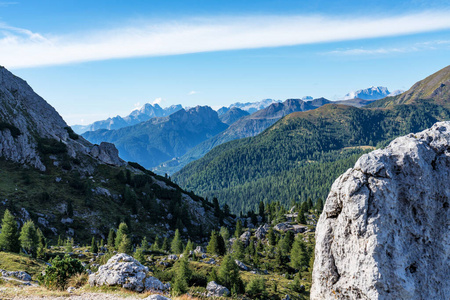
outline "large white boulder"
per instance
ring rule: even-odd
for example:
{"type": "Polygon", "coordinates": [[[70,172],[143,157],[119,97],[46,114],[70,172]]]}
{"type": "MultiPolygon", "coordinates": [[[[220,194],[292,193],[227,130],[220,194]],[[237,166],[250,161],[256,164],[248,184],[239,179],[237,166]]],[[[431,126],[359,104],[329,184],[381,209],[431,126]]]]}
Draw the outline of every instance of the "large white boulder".
{"type": "Polygon", "coordinates": [[[152,290],[163,291],[170,288],[170,284],[165,284],[158,280],[158,279],[151,276],[146,276],[149,270],[135,259],[127,254],[121,253],[111,257],[105,265],[100,266],[97,272],[89,276],[89,284],[92,286],[101,286],[103,285],[114,286],[118,285],[130,290],[138,292],[152,290]]]}
{"type": "Polygon", "coordinates": [[[315,261],[312,279],[311,299],[448,299],[450,292],[450,209],[450,122],[441,122],[420,133],[397,138],[386,149],[374,151],[361,157],[354,166],[338,178],[333,184],[317,226],[316,235],[315,261]]]}

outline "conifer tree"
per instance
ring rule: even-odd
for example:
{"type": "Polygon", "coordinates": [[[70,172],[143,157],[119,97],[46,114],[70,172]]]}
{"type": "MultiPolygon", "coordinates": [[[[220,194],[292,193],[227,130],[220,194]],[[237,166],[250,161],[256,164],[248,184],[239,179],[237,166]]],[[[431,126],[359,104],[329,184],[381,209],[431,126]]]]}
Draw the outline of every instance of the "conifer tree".
{"type": "Polygon", "coordinates": [[[120,244],[121,243],[123,239],[123,235],[127,235],[128,233],[128,227],[126,223],[124,222],[120,223],[120,224],[116,234],[115,243],[115,249],[118,249],[120,244]]]}
{"type": "Polygon", "coordinates": [[[163,251],[168,252],[170,248],[169,242],[166,236],[163,241],[162,247],[161,247],[163,251]]]}
{"type": "Polygon", "coordinates": [[[189,239],[187,244],[186,246],[185,253],[186,251],[189,255],[190,251],[192,251],[194,250],[194,246],[193,242],[189,239]]]}
{"type": "Polygon", "coordinates": [[[230,255],[226,255],[223,260],[221,265],[219,269],[218,276],[220,283],[228,288],[237,292],[241,289],[242,282],[239,273],[239,269],[232,256],[230,255]]]}
{"type": "Polygon", "coordinates": [[[68,253],[73,252],[73,239],[67,238],[65,245],[65,252],[68,253]]]}
{"type": "Polygon", "coordinates": [[[141,248],[143,252],[148,251],[148,242],[146,237],[144,237],[141,242],[141,247],[139,248],[141,248]]]}
{"type": "Polygon", "coordinates": [[[135,252],[133,256],[136,260],[137,260],[142,264],[146,263],[145,262],[144,250],[141,245],[141,247],[138,247],[135,252]]]}
{"type": "Polygon", "coordinates": [[[132,247],[130,238],[128,238],[127,234],[123,234],[122,236],[122,240],[118,247],[118,251],[119,253],[123,253],[130,254],[131,253],[131,249],[132,247]]]}
{"type": "Polygon", "coordinates": [[[19,239],[21,244],[21,246],[26,252],[30,254],[34,257],[36,256],[36,252],[38,245],[38,236],[36,230],[36,228],[33,221],[29,220],[23,225],[20,235],[19,239]]]}
{"type": "Polygon", "coordinates": [[[274,246],[275,246],[276,242],[276,237],[274,231],[272,227],[270,227],[268,233],[268,237],[269,245],[274,246]]]}
{"type": "Polygon", "coordinates": [[[242,243],[239,239],[236,239],[234,242],[232,247],[233,251],[233,256],[235,259],[242,260],[244,257],[244,247],[242,243]]]}
{"type": "Polygon", "coordinates": [[[115,232],[113,228],[111,228],[108,235],[107,242],[108,247],[108,251],[110,251],[114,248],[115,244],[114,239],[115,241],[115,232]]]}
{"type": "Polygon", "coordinates": [[[214,229],[211,234],[211,237],[209,243],[207,247],[207,252],[211,254],[224,255],[226,252],[225,244],[223,239],[221,235],[219,235],[214,229]]]}
{"type": "Polygon", "coordinates": [[[183,251],[183,245],[180,234],[180,233],[178,229],[175,231],[175,235],[173,241],[172,239],[171,248],[172,253],[177,254],[181,254],[183,251]]]}
{"type": "Polygon", "coordinates": [[[242,227],[242,223],[240,219],[238,219],[236,225],[236,229],[234,235],[237,239],[238,238],[242,235],[243,228],[242,227]]]}
{"type": "Polygon", "coordinates": [[[0,235],[0,249],[4,251],[11,252],[19,252],[20,250],[19,234],[18,231],[17,224],[14,217],[7,208],[2,219],[2,227],[0,235]]]}
{"type": "Polygon", "coordinates": [[[261,216],[262,220],[262,222],[265,222],[265,206],[263,201],[260,201],[259,206],[259,215],[261,216]]]}
{"type": "Polygon", "coordinates": [[[297,269],[301,271],[308,267],[310,258],[308,253],[307,248],[303,240],[301,234],[300,236],[296,238],[290,253],[291,260],[290,264],[292,268],[297,269]]]}
{"type": "Polygon", "coordinates": [[[37,254],[36,253],[37,258],[41,258],[41,259],[45,258],[45,253],[46,245],[45,238],[41,230],[38,228],[36,231],[38,237],[38,241],[37,254]]]}
{"type": "Polygon", "coordinates": [[[307,222],[305,216],[305,212],[302,207],[298,212],[297,221],[300,224],[307,224],[307,222]]]}
{"type": "Polygon", "coordinates": [[[175,276],[171,287],[173,296],[178,296],[184,294],[188,291],[188,283],[192,275],[192,271],[189,268],[189,263],[186,255],[179,260],[176,263],[174,267],[175,271],[175,276]]]}
{"type": "Polygon", "coordinates": [[[98,247],[95,241],[95,237],[92,237],[90,252],[91,250],[91,253],[97,253],[98,251],[98,247]]]}
{"type": "Polygon", "coordinates": [[[151,251],[155,251],[155,252],[160,250],[159,240],[159,236],[157,236],[156,235],[155,240],[151,247],[151,251]]]}

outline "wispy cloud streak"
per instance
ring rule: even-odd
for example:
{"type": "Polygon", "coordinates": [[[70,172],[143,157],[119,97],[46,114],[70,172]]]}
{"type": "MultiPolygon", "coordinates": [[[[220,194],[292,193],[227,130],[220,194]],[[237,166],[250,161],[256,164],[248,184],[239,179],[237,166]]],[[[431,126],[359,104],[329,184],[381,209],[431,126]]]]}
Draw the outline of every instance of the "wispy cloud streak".
{"type": "Polygon", "coordinates": [[[123,58],[136,57],[173,55],[204,52],[286,46],[402,35],[446,29],[450,29],[450,13],[446,10],[380,18],[343,18],[319,16],[260,16],[206,19],[196,19],[160,24],[150,24],[141,26],[118,28],[111,30],[99,30],[82,34],[74,34],[47,36],[27,30],[0,24],[0,63],[11,68],[21,68],[123,58]]]}
{"type": "Polygon", "coordinates": [[[437,41],[432,41],[421,43],[417,43],[411,46],[397,47],[374,48],[370,49],[361,48],[347,49],[341,49],[327,52],[323,53],[327,55],[348,56],[370,56],[383,55],[396,54],[416,52],[425,51],[429,51],[442,49],[446,49],[450,50],[450,41],[439,40],[437,41]]]}

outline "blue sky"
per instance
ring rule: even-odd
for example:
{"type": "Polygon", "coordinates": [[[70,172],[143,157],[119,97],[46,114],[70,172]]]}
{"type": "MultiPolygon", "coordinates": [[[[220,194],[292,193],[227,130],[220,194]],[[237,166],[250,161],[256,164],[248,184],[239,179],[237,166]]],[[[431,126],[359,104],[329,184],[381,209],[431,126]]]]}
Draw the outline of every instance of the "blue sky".
{"type": "Polygon", "coordinates": [[[119,114],[126,115],[134,108],[150,101],[166,106],[179,103],[185,106],[206,105],[218,107],[236,102],[257,101],[264,98],[284,99],[309,95],[337,99],[350,91],[376,85],[387,86],[390,90],[407,89],[415,82],[448,65],[450,61],[450,4],[446,1],[263,1],[6,1],[0,0],[0,63],[25,80],[42,96],[57,109],[69,124],[85,124],[119,114]]]}

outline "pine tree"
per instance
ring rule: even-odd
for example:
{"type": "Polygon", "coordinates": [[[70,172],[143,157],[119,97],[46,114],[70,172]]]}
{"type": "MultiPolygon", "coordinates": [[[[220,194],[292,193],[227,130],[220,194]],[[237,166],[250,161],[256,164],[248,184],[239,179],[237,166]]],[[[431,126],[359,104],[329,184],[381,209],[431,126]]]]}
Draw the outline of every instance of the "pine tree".
{"type": "Polygon", "coordinates": [[[19,239],[21,244],[21,247],[28,253],[35,257],[38,244],[39,241],[35,226],[33,221],[29,220],[23,225],[20,235],[19,239]]]}
{"type": "Polygon", "coordinates": [[[318,213],[321,213],[323,211],[323,207],[324,203],[323,203],[322,199],[319,198],[316,203],[316,209],[318,213]]]}
{"type": "Polygon", "coordinates": [[[170,248],[168,239],[167,238],[166,236],[163,241],[162,247],[161,247],[163,251],[168,252],[170,248]]]}
{"type": "Polygon", "coordinates": [[[171,249],[172,253],[177,254],[181,254],[183,251],[183,245],[180,234],[179,230],[178,229],[175,231],[175,235],[173,240],[171,244],[171,249]]]}
{"type": "Polygon", "coordinates": [[[276,242],[276,237],[274,231],[272,227],[270,227],[268,233],[268,237],[269,245],[274,246],[275,246],[276,242]]]}
{"type": "Polygon", "coordinates": [[[244,247],[242,243],[239,239],[236,239],[234,242],[232,247],[233,251],[233,256],[235,259],[242,260],[244,257],[244,247]]]}
{"type": "Polygon", "coordinates": [[[73,239],[67,238],[65,245],[65,251],[66,253],[70,253],[73,252],[73,239]]]}
{"type": "Polygon", "coordinates": [[[302,224],[307,224],[307,222],[305,216],[305,211],[301,208],[298,213],[297,219],[297,223],[302,224]]]}
{"type": "Polygon", "coordinates": [[[63,246],[64,244],[63,240],[61,239],[61,235],[58,235],[58,240],[57,245],[59,246],[63,246]]]}
{"type": "Polygon", "coordinates": [[[146,237],[144,237],[141,242],[141,248],[143,252],[148,251],[148,242],[146,237]]]}
{"type": "Polygon", "coordinates": [[[259,215],[261,216],[262,220],[262,222],[265,222],[265,206],[263,201],[260,201],[259,206],[259,215]]]}
{"type": "Polygon", "coordinates": [[[37,258],[41,258],[41,259],[45,258],[45,253],[46,245],[45,238],[41,230],[38,228],[36,231],[38,238],[38,242],[37,255],[36,253],[37,258]]]}
{"type": "Polygon", "coordinates": [[[2,227],[0,235],[0,249],[4,251],[10,252],[14,252],[18,253],[20,250],[19,234],[18,231],[17,224],[14,217],[7,208],[2,219],[2,227]]]}
{"type": "Polygon", "coordinates": [[[218,276],[220,283],[230,289],[239,290],[241,289],[242,282],[239,273],[239,269],[232,256],[230,255],[226,255],[223,260],[221,265],[219,269],[218,276]]]}
{"type": "Polygon", "coordinates": [[[242,235],[243,228],[242,227],[242,223],[240,219],[238,219],[236,225],[236,229],[234,235],[237,239],[238,238],[242,235]]]}
{"type": "Polygon", "coordinates": [[[95,241],[95,237],[92,237],[90,252],[91,250],[91,253],[97,253],[98,251],[98,247],[95,241]]]}
{"type": "Polygon", "coordinates": [[[116,234],[115,243],[115,249],[118,249],[120,244],[121,244],[123,237],[123,235],[127,235],[128,233],[128,227],[126,223],[124,222],[120,223],[120,224],[116,234]]]}
{"type": "Polygon", "coordinates": [[[159,236],[157,236],[156,235],[155,240],[151,247],[151,251],[155,251],[155,252],[160,250],[159,240],[159,236]]]}
{"type": "Polygon", "coordinates": [[[123,234],[122,236],[122,240],[118,247],[118,251],[119,253],[123,253],[130,254],[131,252],[131,241],[128,237],[127,234],[123,234]]]}
{"type": "Polygon", "coordinates": [[[218,238],[217,234],[215,230],[214,229],[211,233],[210,240],[206,249],[207,253],[213,254],[217,254],[218,250],[218,243],[217,238],[218,238]]]}
{"type": "Polygon", "coordinates": [[[141,245],[141,247],[138,247],[135,252],[133,256],[136,260],[137,260],[142,264],[146,263],[145,262],[144,250],[141,245]]]}
{"type": "Polygon", "coordinates": [[[114,239],[115,241],[115,232],[113,228],[111,228],[108,235],[107,242],[108,247],[108,251],[112,251],[114,248],[115,244],[114,239]]]}
{"type": "Polygon", "coordinates": [[[186,251],[189,255],[190,251],[192,251],[194,250],[194,246],[193,242],[189,239],[187,244],[186,246],[185,253],[186,251]]]}
{"type": "Polygon", "coordinates": [[[301,271],[308,267],[310,258],[308,253],[307,248],[303,240],[301,235],[298,235],[300,236],[296,238],[291,250],[290,255],[291,259],[291,263],[290,264],[292,268],[297,269],[301,271]]]}
{"type": "Polygon", "coordinates": [[[287,231],[281,243],[281,247],[283,251],[283,254],[287,255],[290,253],[292,246],[294,242],[295,237],[292,231],[287,231]]]}
{"type": "Polygon", "coordinates": [[[177,262],[174,267],[175,271],[175,277],[172,284],[172,288],[171,286],[173,296],[178,296],[184,294],[188,291],[188,283],[192,275],[192,271],[189,268],[189,263],[186,255],[179,260],[177,262]]]}

